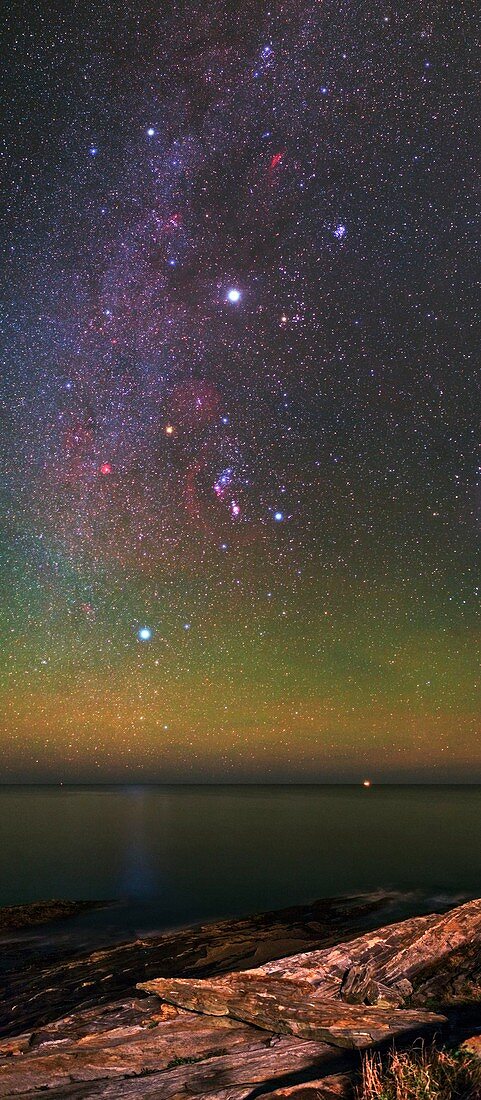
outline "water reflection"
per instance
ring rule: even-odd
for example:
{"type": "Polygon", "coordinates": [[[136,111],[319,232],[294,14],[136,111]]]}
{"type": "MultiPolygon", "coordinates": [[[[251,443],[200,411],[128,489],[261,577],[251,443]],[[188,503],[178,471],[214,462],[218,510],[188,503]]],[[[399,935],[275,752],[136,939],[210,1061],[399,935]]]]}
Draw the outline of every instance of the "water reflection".
{"type": "Polygon", "coordinates": [[[152,848],[147,831],[146,808],[147,793],[144,787],[134,787],[125,790],[125,813],[120,821],[124,832],[123,855],[124,859],[123,872],[120,879],[120,895],[129,898],[150,898],[159,890],[159,866],[154,870],[152,862],[152,848]]]}
{"type": "Polygon", "coordinates": [[[12,904],[55,897],[120,900],[116,912],[84,920],[113,921],[141,930],[280,907],[322,897],[366,891],[380,887],[407,891],[420,890],[431,896],[481,894],[481,787],[463,787],[356,787],[135,787],[118,788],[4,788],[0,790],[0,904],[12,904]]]}

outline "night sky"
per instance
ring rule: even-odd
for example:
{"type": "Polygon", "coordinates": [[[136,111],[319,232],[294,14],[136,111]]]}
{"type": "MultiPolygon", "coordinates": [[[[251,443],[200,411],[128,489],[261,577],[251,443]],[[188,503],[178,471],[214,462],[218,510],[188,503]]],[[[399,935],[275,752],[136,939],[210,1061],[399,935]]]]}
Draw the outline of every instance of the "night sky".
{"type": "Polygon", "coordinates": [[[2,250],[2,643],[2,777],[4,781],[244,781],[481,780],[478,618],[481,479],[479,440],[481,118],[479,108],[480,21],[474,4],[431,2],[220,3],[83,3],[13,4],[3,53],[6,76],[2,250]]]}

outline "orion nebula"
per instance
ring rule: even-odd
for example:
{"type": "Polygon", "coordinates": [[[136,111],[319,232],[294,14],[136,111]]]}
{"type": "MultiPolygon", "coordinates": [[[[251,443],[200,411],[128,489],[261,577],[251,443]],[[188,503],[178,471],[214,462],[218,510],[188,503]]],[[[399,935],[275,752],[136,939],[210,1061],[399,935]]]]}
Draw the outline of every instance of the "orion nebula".
{"type": "Polygon", "coordinates": [[[3,459],[3,774],[6,779],[260,780],[481,779],[479,728],[479,536],[481,519],[479,417],[479,35],[471,8],[416,0],[407,7],[332,2],[147,4],[133,3],[14,9],[6,43],[2,323],[3,459]]]}

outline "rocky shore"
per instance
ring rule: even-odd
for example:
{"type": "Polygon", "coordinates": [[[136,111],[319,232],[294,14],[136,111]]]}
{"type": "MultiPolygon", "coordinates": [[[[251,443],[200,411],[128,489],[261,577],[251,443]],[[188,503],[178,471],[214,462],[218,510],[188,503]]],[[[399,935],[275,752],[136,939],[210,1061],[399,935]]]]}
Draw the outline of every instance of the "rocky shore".
{"type": "Polygon", "coordinates": [[[75,916],[84,911],[109,904],[95,901],[76,901],[57,899],[21,905],[0,907],[0,933],[32,927],[75,916]]]}
{"type": "Polygon", "coordinates": [[[17,966],[6,966],[0,1021],[4,1038],[0,1043],[0,1097],[27,1097],[40,1090],[52,1097],[156,1098],[166,1100],[205,1097],[209,1100],[252,1100],[259,1096],[326,1099],[352,1096],[362,1052],[409,1044],[422,1037],[458,1043],[471,1028],[471,1052],[480,1051],[476,1033],[481,1031],[481,899],[447,911],[393,920],[396,895],[379,893],[355,898],[336,899],[239,920],[225,921],[158,935],[50,963],[19,948],[17,966]]]}

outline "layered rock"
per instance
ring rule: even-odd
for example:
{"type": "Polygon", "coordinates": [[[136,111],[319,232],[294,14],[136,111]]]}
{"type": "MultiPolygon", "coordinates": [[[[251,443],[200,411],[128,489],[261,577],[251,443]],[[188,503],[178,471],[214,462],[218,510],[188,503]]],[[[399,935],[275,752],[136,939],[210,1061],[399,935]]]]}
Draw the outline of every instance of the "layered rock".
{"type": "Polygon", "coordinates": [[[144,997],[81,1013],[49,1025],[40,1031],[0,1042],[0,1097],[28,1095],[41,1088],[53,1098],[76,1096],[129,1097],[157,1096],[165,1100],[184,1099],[186,1094],[217,1100],[238,1100],[249,1095],[261,1083],[272,1082],[272,1087],[290,1087],[300,1076],[318,1077],[322,1064],[328,1069],[337,1056],[330,1045],[276,1036],[260,1029],[228,1019],[196,1015],[159,1002],[157,997],[144,997]]]}
{"type": "Polygon", "coordinates": [[[77,915],[86,910],[107,906],[109,902],[93,901],[81,901],[58,899],[47,900],[20,905],[0,907],[0,933],[32,927],[77,915]]]}
{"type": "Polygon", "coordinates": [[[427,1001],[452,1002],[454,989],[458,998],[464,1002],[478,999],[481,994],[481,900],[477,899],[453,909],[446,914],[432,914],[398,922],[333,947],[301,953],[282,960],[274,960],[257,969],[257,975],[290,977],[308,982],[320,996],[339,998],[351,1003],[423,1005],[427,1001]]]}
{"type": "MultiPolygon", "coordinates": [[[[226,959],[240,950],[244,961],[255,954],[255,947],[238,928],[245,922],[226,922],[230,932],[222,938],[217,924],[209,942],[207,929],[170,934],[170,957],[164,942],[162,949],[174,969],[173,941],[187,948],[189,978],[160,976],[140,984],[148,996],[135,996],[80,1010],[44,1025],[40,1011],[36,1028],[0,1042],[0,1097],[28,1097],[42,1089],[53,1100],[101,1097],[105,1100],[185,1100],[186,1096],[217,1100],[250,1100],[262,1096],[295,1100],[333,1100],[349,1097],[359,1049],[401,1036],[414,1038],[442,1029],[442,1014],[426,1011],[424,1003],[435,987],[444,997],[452,995],[453,975],[459,974],[458,997],[465,991],[470,998],[479,995],[481,928],[481,900],[439,916],[417,917],[358,935],[351,934],[333,945],[334,925],[323,932],[329,945],[215,976],[215,965],[225,968],[226,959]],[[209,979],[201,978],[210,964],[213,972],[209,979]]],[[[260,951],[281,940],[256,918],[265,935],[260,951]]],[[[99,960],[106,964],[103,952],[91,957],[95,981],[100,982],[99,960]]],[[[186,965],[185,957],[177,958],[177,974],[186,965]]],[[[287,919],[272,924],[285,933],[287,919]]],[[[105,953],[111,965],[115,951],[105,953]]],[[[129,960],[123,948],[118,959],[129,960]]]]}
{"type": "Polygon", "coordinates": [[[219,980],[197,982],[192,980],[159,979],[144,983],[140,987],[175,1005],[211,1016],[228,1016],[280,1034],[292,1034],[301,1038],[317,1040],[348,1049],[361,1049],[405,1033],[444,1023],[445,1017],[421,1010],[401,1010],[376,1006],[358,1006],[321,998],[308,982],[272,978],[249,973],[233,977],[228,981],[219,980]]]}
{"type": "Polygon", "coordinates": [[[433,1015],[421,1007],[401,1008],[407,1001],[420,1007],[436,987],[441,1000],[452,984],[452,965],[455,958],[471,997],[476,989],[480,994],[481,952],[481,903],[478,899],[444,915],[431,915],[397,923],[331,948],[303,953],[250,970],[211,980],[157,978],[139,987],[183,1008],[215,1016],[225,1015],[280,1033],[288,1033],[345,1047],[362,1048],[390,1037],[442,1023],[444,1017],[433,1015]]]}
{"type": "Polygon", "coordinates": [[[30,941],[23,936],[4,944],[0,966],[4,971],[0,999],[0,1037],[46,1023],[75,1009],[98,1005],[131,996],[137,983],[158,975],[212,975],[259,965],[275,958],[337,942],[379,922],[382,913],[385,920],[399,895],[378,892],[351,898],[327,899],[310,904],[235,920],[227,920],[150,936],[80,955],[75,954],[51,963],[52,945],[50,940],[42,958],[42,940],[30,941]]]}

